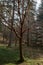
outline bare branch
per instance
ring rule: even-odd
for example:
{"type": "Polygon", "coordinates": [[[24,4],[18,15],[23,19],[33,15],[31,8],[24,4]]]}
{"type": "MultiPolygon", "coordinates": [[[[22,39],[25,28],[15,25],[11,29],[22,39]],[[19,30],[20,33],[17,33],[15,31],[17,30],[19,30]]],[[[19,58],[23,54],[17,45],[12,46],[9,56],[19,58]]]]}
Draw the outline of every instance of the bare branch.
{"type": "MultiPolygon", "coordinates": [[[[14,31],[17,37],[20,38],[20,35],[19,37],[13,26],[11,27],[11,25],[7,22],[3,16],[0,17],[3,19],[4,19],[5,23],[9,25],[7,27],[11,30],[12,27],[12,31],[14,31]]],[[[5,26],[6,26],[6,25],[5,24],[5,26]]]]}
{"type": "Polygon", "coordinates": [[[22,33],[22,34],[26,33],[24,32],[30,29],[29,28],[25,29],[22,33]]]}
{"type": "Polygon", "coordinates": [[[29,12],[32,5],[33,4],[29,1],[31,0],[29,0],[27,4],[27,6],[25,10],[25,15],[24,13],[23,18],[22,24],[23,26],[26,16],[26,14],[29,12]]]}

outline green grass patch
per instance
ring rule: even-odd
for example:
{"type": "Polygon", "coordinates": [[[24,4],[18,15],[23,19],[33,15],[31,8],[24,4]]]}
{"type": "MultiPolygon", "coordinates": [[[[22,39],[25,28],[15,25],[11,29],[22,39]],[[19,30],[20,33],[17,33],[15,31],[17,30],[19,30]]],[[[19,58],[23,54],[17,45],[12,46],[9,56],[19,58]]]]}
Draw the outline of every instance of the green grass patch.
{"type": "Polygon", "coordinates": [[[40,52],[41,54],[42,52],[39,51],[39,52],[36,50],[37,49],[29,50],[30,49],[26,50],[28,51],[24,50],[24,57],[25,61],[24,62],[20,64],[16,64],[16,62],[19,58],[19,51],[18,47],[10,48],[5,47],[7,46],[1,45],[0,48],[0,65],[43,65],[43,58],[39,57],[37,58],[33,58],[33,57],[36,53],[37,56],[36,52],[39,53],[40,52]],[[30,54],[31,54],[31,55],[30,56],[30,54]],[[33,53],[33,56],[32,55],[33,53]]]}
{"type": "Polygon", "coordinates": [[[11,65],[15,63],[19,58],[19,50],[18,49],[14,49],[8,48],[2,46],[1,48],[0,46],[0,65],[5,64],[3,65],[7,64],[10,65],[11,63],[11,65]]]}

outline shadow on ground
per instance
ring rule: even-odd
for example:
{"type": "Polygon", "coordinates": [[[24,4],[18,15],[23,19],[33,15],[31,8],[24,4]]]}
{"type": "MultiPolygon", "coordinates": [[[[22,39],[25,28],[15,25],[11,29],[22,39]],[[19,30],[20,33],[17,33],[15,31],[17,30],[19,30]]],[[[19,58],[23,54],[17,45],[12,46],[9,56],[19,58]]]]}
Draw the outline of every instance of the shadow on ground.
{"type": "MultiPolygon", "coordinates": [[[[8,48],[0,47],[0,65],[4,65],[10,63],[11,63],[15,65],[16,65],[16,62],[19,58],[19,51],[15,49],[14,51],[14,49],[10,49],[10,47],[8,50],[8,48]]],[[[12,64],[8,64],[10,65],[12,64]]]]}

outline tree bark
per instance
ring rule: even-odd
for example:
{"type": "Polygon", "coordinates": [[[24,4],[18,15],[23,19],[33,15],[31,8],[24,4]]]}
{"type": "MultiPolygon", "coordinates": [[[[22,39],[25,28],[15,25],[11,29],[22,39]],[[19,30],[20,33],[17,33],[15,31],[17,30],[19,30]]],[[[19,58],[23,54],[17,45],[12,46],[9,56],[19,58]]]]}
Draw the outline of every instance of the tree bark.
{"type": "Polygon", "coordinates": [[[29,46],[29,30],[27,30],[27,46],[29,46]]]}
{"type": "Polygon", "coordinates": [[[29,22],[28,20],[28,25],[27,36],[27,46],[29,46],[29,22]]]}
{"type": "Polygon", "coordinates": [[[19,38],[19,44],[20,56],[20,62],[23,62],[24,60],[22,52],[22,26],[21,24],[20,35],[21,38],[19,38]]]}
{"type": "Polygon", "coordinates": [[[9,42],[8,47],[11,47],[12,37],[12,30],[10,31],[9,42]]]}

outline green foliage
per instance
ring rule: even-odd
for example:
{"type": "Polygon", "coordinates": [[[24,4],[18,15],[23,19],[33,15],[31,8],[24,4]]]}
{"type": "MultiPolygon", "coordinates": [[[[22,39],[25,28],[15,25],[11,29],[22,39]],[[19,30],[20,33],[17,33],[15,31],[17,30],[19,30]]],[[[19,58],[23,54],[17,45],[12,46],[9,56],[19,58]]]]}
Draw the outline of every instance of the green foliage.
{"type": "Polygon", "coordinates": [[[41,21],[43,21],[43,2],[42,0],[41,6],[39,8],[39,12],[38,19],[41,21]]]}
{"type": "Polygon", "coordinates": [[[43,21],[43,12],[42,14],[38,14],[40,15],[38,16],[40,21],[43,21]]]}

